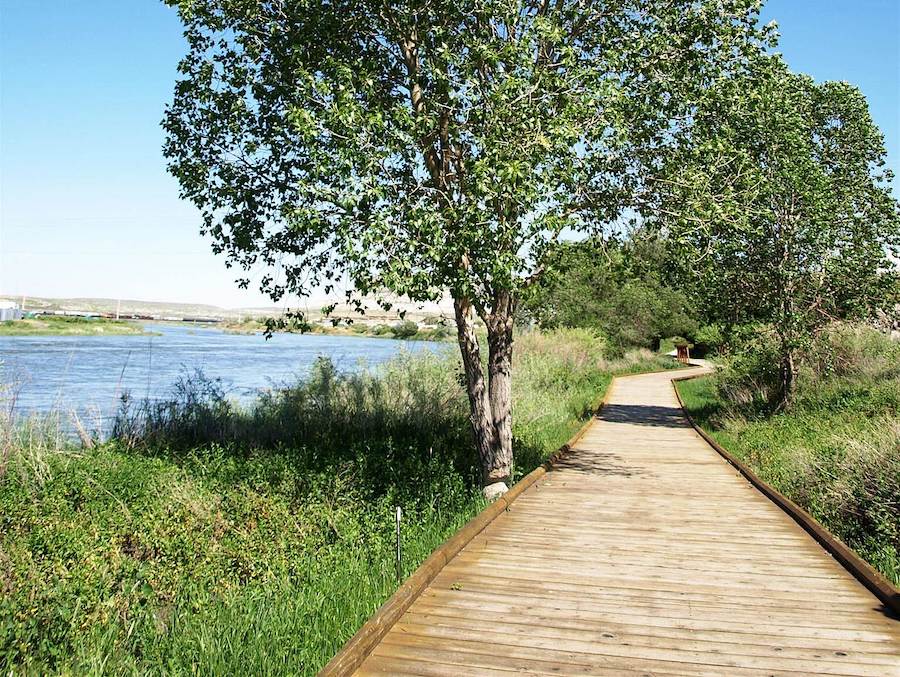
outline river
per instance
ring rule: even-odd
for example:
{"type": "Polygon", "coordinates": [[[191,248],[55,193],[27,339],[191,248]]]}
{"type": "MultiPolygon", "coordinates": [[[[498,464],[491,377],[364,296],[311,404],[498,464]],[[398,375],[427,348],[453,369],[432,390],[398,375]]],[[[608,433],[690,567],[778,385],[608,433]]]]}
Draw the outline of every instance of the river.
{"type": "Polygon", "coordinates": [[[18,415],[76,412],[89,421],[106,420],[117,411],[120,395],[127,390],[133,398],[166,398],[178,378],[199,368],[207,378],[221,379],[230,397],[246,402],[262,389],[293,382],[307,374],[318,356],[328,356],[341,371],[371,368],[403,351],[448,350],[447,344],[374,338],[303,334],[277,334],[267,341],[262,335],[231,334],[215,328],[190,325],[148,324],[144,328],[159,335],[129,336],[18,336],[0,337],[0,383],[5,386],[4,405],[9,405],[11,392],[15,392],[15,410],[18,415]]]}

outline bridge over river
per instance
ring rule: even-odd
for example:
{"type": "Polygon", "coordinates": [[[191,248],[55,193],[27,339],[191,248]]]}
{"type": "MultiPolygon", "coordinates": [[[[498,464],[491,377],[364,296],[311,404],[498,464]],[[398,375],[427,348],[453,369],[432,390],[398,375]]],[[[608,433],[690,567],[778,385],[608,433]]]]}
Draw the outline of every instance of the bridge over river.
{"type": "Polygon", "coordinates": [[[897,598],[880,599],[803,528],[717,453],[689,424],[678,403],[668,372],[615,379],[603,410],[565,454],[515,499],[477,520],[432,556],[339,653],[322,674],[401,675],[508,675],[512,674],[595,675],[900,675],[900,624],[886,606],[897,598]]]}

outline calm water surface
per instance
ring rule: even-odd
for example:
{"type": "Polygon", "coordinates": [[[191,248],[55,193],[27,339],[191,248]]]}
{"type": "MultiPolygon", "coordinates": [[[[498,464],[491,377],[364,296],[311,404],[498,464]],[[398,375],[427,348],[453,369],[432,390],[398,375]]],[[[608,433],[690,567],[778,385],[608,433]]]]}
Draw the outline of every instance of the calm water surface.
{"type": "Polygon", "coordinates": [[[266,342],[263,336],[230,334],[214,328],[157,324],[147,324],[146,329],[160,334],[152,336],[82,336],[0,337],[0,384],[17,384],[16,410],[21,414],[76,411],[90,420],[106,419],[116,411],[120,394],[127,390],[135,399],[167,397],[178,378],[199,368],[209,378],[220,378],[231,397],[247,402],[262,389],[289,383],[306,374],[318,356],[328,356],[341,371],[371,368],[403,351],[447,351],[448,344],[320,335],[278,334],[266,342]]]}

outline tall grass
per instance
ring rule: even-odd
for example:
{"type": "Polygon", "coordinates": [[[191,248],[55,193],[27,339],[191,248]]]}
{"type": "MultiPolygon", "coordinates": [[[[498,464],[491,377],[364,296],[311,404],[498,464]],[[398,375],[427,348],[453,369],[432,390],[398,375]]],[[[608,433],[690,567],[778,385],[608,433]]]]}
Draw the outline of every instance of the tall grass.
{"type": "Polygon", "coordinates": [[[454,362],[441,354],[402,354],[374,371],[340,373],[328,358],[321,358],[314,364],[308,377],[290,387],[267,391],[250,407],[243,407],[228,399],[221,382],[208,379],[200,372],[187,373],[174,385],[171,397],[163,401],[123,402],[113,427],[113,437],[130,447],[180,449],[211,443],[240,447],[243,451],[322,444],[347,448],[354,441],[374,443],[390,438],[417,444],[444,445],[458,441],[465,424],[465,410],[454,362]]]}
{"type": "Polygon", "coordinates": [[[0,480],[9,472],[15,472],[22,481],[43,481],[49,472],[48,460],[52,454],[61,453],[68,447],[68,440],[62,428],[61,415],[58,411],[50,416],[18,418],[16,413],[18,394],[21,384],[14,382],[0,385],[0,480]]]}
{"type": "MultiPolygon", "coordinates": [[[[7,472],[0,486],[0,672],[190,674],[313,674],[395,589],[394,507],[402,507],[403,575],[410,573],[426,555],[482,507],[457,359],[421,354],[403,356],[373,373],[340,374],[326,361],[319,362],[308,379],[284,390],[267,393],[252,407],[242,408],[227,399],[218,384],[191,374],[175,386],[170,400],[160,403],[124,401],[112,441],[74,452],[12,446],[10,466],[35,451],[44,465],[41,473],[7,472]]],[[[526,472],[569,437],[609,382],[611,370],[655,369],[664,364],[644,352],[614,363],[604,361],[602,340],[583,332],[523,335],[518,342],[513,390],[518,474],[526,472]]]]}
{"type": "MultiPolygon", "coordinates": [[[[895,583],[900,584],[900,344],[870,328],[840,324],[827,328],[806,352],[796,401],[790,410],[773,415],[763,404],[767,399],[762,380],[750,371],[743,373],[731,361],[717,377],[682,383],[678,386],[690,411],[727,449],[749,464],[758,474],[803,507],[895,583]]],[[[746,370],[746,358],[737,365],[746,370]]]]}

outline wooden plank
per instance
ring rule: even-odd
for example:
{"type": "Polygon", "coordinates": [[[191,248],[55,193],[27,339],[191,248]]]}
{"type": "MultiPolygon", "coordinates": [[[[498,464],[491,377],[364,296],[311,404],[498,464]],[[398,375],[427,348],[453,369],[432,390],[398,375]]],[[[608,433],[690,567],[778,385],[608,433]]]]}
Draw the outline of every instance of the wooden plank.
{"type": "MultiPolygon", "coordinates": [[[[593,657],[568,653],[503,646],[493,647],[487,642],[465,642],[444,639],[439,645],[404,643],[393,634],[389,634],[375,651],[376,655],[403,657],[425,663],[436,662],[446,665],[443,675],[455,675],[459,666],[476,666],[488,669],[514,668],[527,673],[533,670],[542,673],[569,675],[601,674],[637,668],[645,674],[652,671],[653,675],[664,673],[705,677],[758,677],[762,674],[778,677],[794,677],[811,674],[807,671],[779,669],[761,671],[756,668],[741,666],[738,661],[726,656],[707,664],[669,659],[640,659],[631,657],[605,656],[593,657]]],[[[895,677],[888,673],[883,677],[895,677]]]]}
{"type": "MultiPolygon", "coordinates": [[[[356,674],[372,677],[378,676],[393,677],[404,675],[427,677],[437,677],[446,676],[448,666],[403,658],[376,654],[372,656],[356,674]]],[[[512,669],[506,670],[457,665],[453,667],[453,674],[462,677],[507,677],[513,674],[521,674],[521,671],[512,669]]]]}
{"type": "Polygon", "coordinates": [[[771,608],[775,602],[784,607],[795,609],[806,614],[816,611],[827,611],[835,613],[857,610],[870,613],[879,607],[877,600],[869,599],[855,595],[824,600],[801,595],[762,598],[758,595],[711,593],[698,589],[675,591],[660,589],[649,590],[645,588],[607,587],[599,588],[577,582],[573,583],[542,579],[518,579],[498,577],[464,570],[449,571],[445,569],[432,583],[433,589],[446,590],[480,590],[511,595],[525,594],[532,592],[562,598],[606,600],[613,604],[641,602],[645,603],[700,606],[708,605],[732,608],[738,605],[750,608],[758,607],[771,608]]]}
{"type": "Polygon", "coordinates": [[[900,676],[900,623],[889,617],[883,605],[793,519],[759,493],[737,469],[728,464],[698,436],[680,411],[669,373],[617,378],[610,388],[602,415],[568,445],[569,454],[514,493],[514,499],[453,551],[395,616],[389,628],[377,628],[378,641],[369,640],[358,674],[472,675],[522,673],[532,674],[775,675],[814,674],[900,676]]]}
{"type": "MultiPolygon", "coordinates": [[[[504,624],[491,633],[490,643],[495,649],[501,647],[501,653],[525,650],[537,650],[538,656],[563,655],[591,665],[595,665],[598,656],[615,657],[636,660],[672,660],[705,666],[714,665],[736,665],[764,670],[786,669],[799,672],[810,671],[820,674],[884,677],[885,670],[895,667],[890,660],[867,661],[856,658],[848,652],[815,652],[810,650],[776,651],[765,648],[754,651],[748,650],[751,645],[718,642],[660,641],[625,642],[620,639],[616,641],[601,641],[596,636],[574,638],[558,632],[556,637],[547,637],[538,632],[526,634],[508,632],[504,624]]],[[[482,644],[484,639],[483,630],[446,624],[420,623],[404,620],[396,625],[396,640],[402,643],[412,638],[421,639],[424,645],[445,646],[452,641],[482,644]]]]}
{"type": "MultiPolygon", "coordinates": [[[[713,543],[679,540],[674,542],[669,540],[663,542],[644,540],[639,543],[604,542],[585,537],[560,538],[556,541],[571,552],[588,557],[606,557],[615,558],[619,561],[627,561],[631,558],[658,558],[653,547],[664,546],[671,549],[671,556],[699,558],[712,563],[722,563],[746,560],[747,556],[761,558],[771,563],[773,552],[781,565],[805,565],[812,561],[822,560],[819,555],[812,557],[807,553],[798,553],[795,546],[787,546],[774,551],[774,547],[760,546],[756,552],[750,550],[747,544],[713,543]]],[[[478,538],[468,547],[473,550],[481,548],[483,544],[496,547],[540,550],[547,547],[545,540],[533,535],[517,535],[493,529],[490,535],[478,538]]],[[[823,562],[831,562],[826,557],[823,562]]]]}
{"type": "MultiPolygon", "coordinates": [[[[879,619],[870,613],[850,613],[846,612],[812,617],[802,609],[798,611],[793,607],[784,608],[773,606],[764,610],[717,606],[702,606],[698,608],[691,604],[677,606],[620,604],[616,606],[607,606],[594,598],[568,599],[553,595],[547,596],[536,594],[517,594],[513,596],[499,592],[494,593],[465,589],[455,590],[428,590],[419,600],[421,606],[416,609],[437,608],[443,604],[460,607],[502,610],[509,613],[511,609],[551,610],[574,615],[588,612],[608,618],[612,615],[652,616],[658,619],[700,619],[725,623],[756,623],[755,628],[760,628],[765,623],[782,625],[790,623],[799,628],[818,628],[842,631],[848,622],[852,622],[854,629],[868,629],[877,632],[884,627],[879,619]]],[[[900,639],[900,633],[886,636],[900,639]]]]}
{"type": "Polygon", "coordinates": [[[540,604],[530,605],[513,600],[499,601],[474,600],[470,597],[456,596],[434,598],[422,596],[410,610],[423,613],[452,608],[464,613],[489,612],[499,615],[517,615],[528,618],[535,624],[551,624],[560,619],[578,621],[582,627],[593,627],[599,623],[610,623],[620,619],[655,627],[678,627],[699,632],[709,630],[727,630],[738,633],[766,632],[797,637],[814,637],[854,641],[897,642],[897,634],[884,627],[868,625],[862,626],[851,623],[841,624],[839,619],[831,617],[823,623],[818,619],[809,619],[804,625],[789,619],[783,623],[761,615],[752,622],[743,617],[729,620],[709,615],[695,615],[659,612],[643,612],[625,607],[615,611],[605,611],[597,609],[570,609],[547,600],[540,604]]]}
{"type": "Polygon", "coordinates": [[[737,644],[748,647],[760,646],[777,653],[787,648],[803,650],[808,653],[827,654],[832,652],[849,653],[865,657],[867,661],[874,663],[895,664],[897,656],[895,643],[883,639],[878,641],[837,639],[771,634],[760,630],[730,631],[725,629],[705,630],[702,635],[693,629],[670,626],[651,626],[625,618],[618,620],[587,625],[576,620],[565,619],[547,624],[537,624],[527,617],[509,616],[501,617],[489,612],[458,611],[450,607],[420,612],[411,608],[404,621],[423,619],[432,624],[472,624],[482,628],[489,622],[495,622],[506,631],[542,636],[559,634],[569,637],[587,636],[594,638],[624,639],[636,642],[651,642],[657,639],[669,640],[677,642],[695,642],[737,644]]]}
{"type": "Polygon", "coordinates": [[[517,602],[525,603],[529,598],[558,600],[563,603],[567,602],[589,604],[597,610],[627,608],[678,609],[693,615],[707,610],[712,611],[719,609],[736,613],[758,614],[777,611],[780,617],[806,618],[817,612],[826,616],[842,618],[857,616],[862,621],[869,622],[877,605],[862,603],[858,600],[842,600],[831,605],[803,600],[798,604],[796,600],[784,599],[759,600],[759,596],[737,598],[733,595],[711,595],[698,592],[684,593],[676,598],[654,590],[599,590],[582,588],[578,590],[565,589],[558,585],[550,585],[539,582],[525,582],[509,579],[485,579],[470,577],[455,577],[434,582],[431,587],[436,590],[501,596],[507,598],[514,597],[517,602]]]}
{"type": "MultiPolygon", "coordinates": [[[[548,583],[586,587],[590,590],[601,590],[606,592],[623,591],[648,596],[668,593],[689,596],[718,596],[732,600],[733,605],[744,604],[748,596],[769,602],[763,605],[769,607],[776,603],[781,602],[802,608],[810,597],[808,593],[794,589],[786,591],[767,590],[763,596],[760,590],[748,590],[744,588],[726,588],[719,586],[711,586],[695,582],[684,583],[644,579],[624,581],[612,576],[602,579],[585,580],[581,578],[562,578],[558,576],[542,576],[511,570],[502,575],[492,572],[473,571],[454,566],[445,570],[455,583],[465,580],[463,574],[488,580],[504,581],[509,580],[534,585],[548,583]]],[[[869,607],[880,607],[879,603],[870,597],[861,595],[856,591],[841,593],[830,593],[827,599],[846,604],[865,604],[869,607]]],[[[820,603],[822,598],[815,597],[812,602],[820,603]]]]}
{"type": "MultiPolygon", "coordinates": [[[[456,677],[507,677],[511,675],[565,675],[573,673],[558,670],[545,672],[538,671],[533,665],[526,670],[513,667],[504,669],[455,664],[449,664],[418,660],[383,654],[377,650],[357,673],[358,675],[373,676],[387,676],[394,677],[406,675],[429,677],[445,677],[450,674],[456,677]]],[[[624,669],[604,671],[608,677],[647,677],[647,671],[624,669]]],[[[653,672],[654,677],[674,677],[675,673],[653,672]]],[[[583,671],[575,674],[584,675],[583,671]]]]}
{"type": "MultiPolygon", "coordinates": [[[[708,574],[696,571],[660,570],[651,571],[633,568],[624,570],[607,570],[605,580],[608,585],[609,578],[636,583],[648,581],[692,585],[696,584],[727,591],[751,588],[761,593],[780,591],[803,590],[812,594],[826,595],[836,590],[853,594],[857,588],[856,582],[851,579],[834,577],[829,579],[804,578],[740,573],[732,576],[708,574]]],[[[518,571],[553,577],[560,580],[575,580],[580,579],[600,583],[596,573],[587,566],[573,567],[557,561],[555,566],[548,563],[542,567],[525,562],[498,562],[483,558],[474,563],[461,559],[456,566],[475,565],[481,570],[512,574],[518,571]]]]}
{"type": "MultiPolygon", "coordinates": [[[[651,554],[627,557],[617,554],[613,555],[598,551],[588,553],[574,550],[554,556],[556,561],[577,564],[588,564],[595,570],[600,564],[604,570],[613,571],[617,569],[638,570],[645,568],[731,574],[738,573],[761,573],[766,575],[797,576],[813,578],[842,578],[841,572],[826,559],[799,558],[791,563],[798,569],[789,569],[785,574],[785,562],[774,563],[761,558],[746,557],[730,560],[667,556],[665,560],[660,560],[651,554]]],[[[502,561],[508,561],[509,548],[501,545],[480,544],[476,547],[468,547],[457,555],[458,562],[475,561],[485,558],[492,558],[502,561]]],[[[517,562],[544,562],[545,550],[534,548],[517,555],[517,562]]]]}

